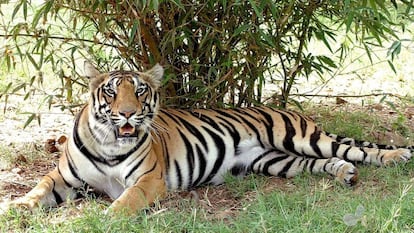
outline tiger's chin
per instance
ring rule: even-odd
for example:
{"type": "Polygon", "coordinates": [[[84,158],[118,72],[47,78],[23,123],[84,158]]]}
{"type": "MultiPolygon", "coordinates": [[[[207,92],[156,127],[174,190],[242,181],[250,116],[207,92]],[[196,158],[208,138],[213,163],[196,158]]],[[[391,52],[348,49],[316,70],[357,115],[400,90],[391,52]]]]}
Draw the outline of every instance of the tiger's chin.
{"type": "Polygon", "coordinates": [[[138,140],[138,138],[136,137],[121,137],[117,138],[117,140],[115,144],[117,146],[133,146],[137,144],[138,140]]]}

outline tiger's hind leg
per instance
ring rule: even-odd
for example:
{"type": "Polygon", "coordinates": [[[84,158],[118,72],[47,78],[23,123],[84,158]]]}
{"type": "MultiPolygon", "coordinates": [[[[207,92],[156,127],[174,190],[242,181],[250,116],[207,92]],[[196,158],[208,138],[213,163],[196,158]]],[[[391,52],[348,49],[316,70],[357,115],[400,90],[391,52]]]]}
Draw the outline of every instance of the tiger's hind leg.
{"type": "Polygon", "coordinates": [[[322,158],[300,157],[286,154],[277,150],[269,150],[257,157],[252,163],[249,170],[253,172],[271,176],[285,177],[288,178],[293,177],[305,171],[312,173],[327,173],[333,175],[338,181],[347,186],[352,186],[356,184],[358,179],[358,172],[356,167],[351,163],[339,158],[334,157],[330,158],[322,158]]]}

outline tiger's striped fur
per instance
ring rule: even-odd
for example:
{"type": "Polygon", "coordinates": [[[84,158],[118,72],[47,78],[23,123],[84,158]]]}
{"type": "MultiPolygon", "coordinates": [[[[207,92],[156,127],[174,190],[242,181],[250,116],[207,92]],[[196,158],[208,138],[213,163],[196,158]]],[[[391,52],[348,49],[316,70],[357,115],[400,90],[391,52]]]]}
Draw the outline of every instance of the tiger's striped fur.
{"type": "Polygon", "coordinates": [[[219,184],[223,182],[223,176],[228,173],[241,176],[251,172],[284,177],[292,177],[304,171],[313,173],[324,172],[332,175],[345,185],[353,185],[357,182],[358,172],[352,162],[362,162],[368,164],[382,165],[397,161],[406,161],[411,158],[411,151],[407,149],[393,149],[389,150],[354,146],[339,142],[344,139],[323,133],[311,119],[294,112],[278,110],[266,107],[258,107],[227,109],[199,109],[191,111],[175,109],[159,109],[159,95],[157,91],[163,75],[163,68],[158,65],[144,73],[128,71],[116,71],[101,75],[92,65],[86,64],[86,68],[90,81],[91,98],[76,119],[72,135],[69,139],[56,169],[44,177],[36,187],[25,196],[10,203],[10,205],[23,205],[31,208],[40,204],[54,206],[67,199],[74,199],[77,195],[77,190],[87,185],[107,194],[115,200],[110,207],[114,212],[125,208],[132,213],[150,204],[157,198],[162,198],[168,190],[179,189],[188,189],[205,184],[219,184]]]}

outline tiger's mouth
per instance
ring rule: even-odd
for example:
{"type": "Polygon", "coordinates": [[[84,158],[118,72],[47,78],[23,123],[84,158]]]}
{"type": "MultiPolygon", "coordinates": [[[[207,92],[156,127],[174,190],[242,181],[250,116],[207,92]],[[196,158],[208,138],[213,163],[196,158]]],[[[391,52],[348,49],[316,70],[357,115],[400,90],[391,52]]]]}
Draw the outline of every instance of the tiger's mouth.
{"type": "Polygon", "coordinates": [[[138,132],[135,127],[128,123],[127,123],[122,126],[118,128],[117,135],[118,138],[137,137],[138,136],[138,132]]]}

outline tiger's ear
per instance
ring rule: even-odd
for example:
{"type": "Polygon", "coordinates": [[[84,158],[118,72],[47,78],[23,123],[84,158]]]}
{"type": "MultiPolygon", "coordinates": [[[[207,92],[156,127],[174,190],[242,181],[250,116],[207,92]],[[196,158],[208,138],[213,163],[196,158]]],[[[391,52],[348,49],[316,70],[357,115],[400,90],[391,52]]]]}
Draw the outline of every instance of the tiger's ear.
{"type": "Polygon", "coordinates": [[[143,79],[151,84],[152,87],[156,89],[161,85],[161,83],[163,76],[164,72],[164,68],[159,64],[157,63],[156,65],[149,70],[144,73],[142,73],[143,75],[143,79]]]}
{"type": "Polygon", "coordinates": [[[84,63],[84,72],[85,76],[89,78],[93,78],[99,75],[100,73],[95,67],[95,66],[91,64],[88,60],[85,60],[84,63]]]}
{"type": "Polygon", "coordinates": [[[89,79],[89,87],[91,91],[95,90],[99,85],[100,83],[104,81],[105,77],[105,75],[103,75],[96,69],[94,65],[92,65],[89,61],[85,60],[84,65],[84,72],[85,76],[89,79]]]}

